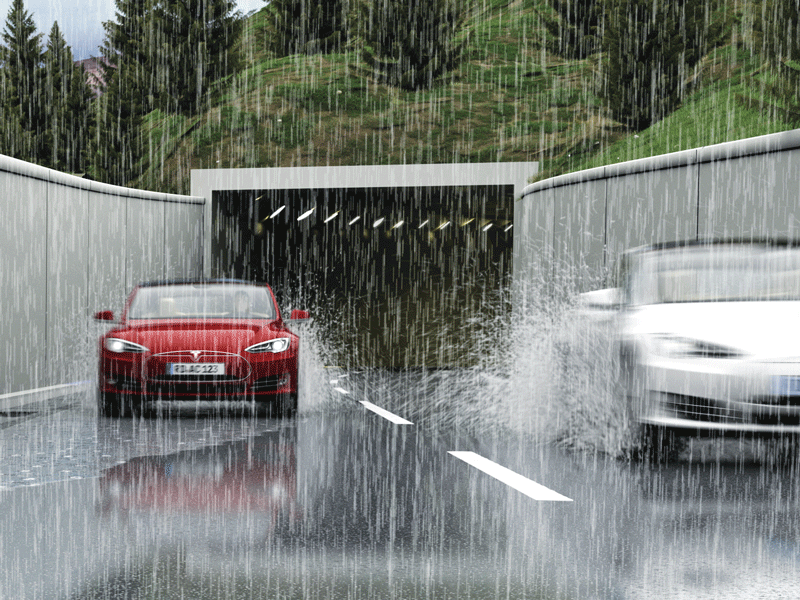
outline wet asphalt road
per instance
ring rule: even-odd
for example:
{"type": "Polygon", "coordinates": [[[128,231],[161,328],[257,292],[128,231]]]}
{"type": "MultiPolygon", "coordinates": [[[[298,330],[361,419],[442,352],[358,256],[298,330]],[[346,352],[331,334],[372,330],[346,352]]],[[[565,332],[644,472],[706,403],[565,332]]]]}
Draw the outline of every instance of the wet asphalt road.
{"type": "Polygon", "coordinates": [[[55,410],[0,416],[0,598],[690,598],[799,598],[800,530],[797,466],[793,461],[701,461],[694,455],[663,467],[571,451],[512,434],[436,424],[422,411],[397,414],[408,405],[397,400],[397,390],[409,386],[400,374],[383,374],[381,380],[400,385],[377,386],[347,378],[331,380],[338,402],[291,419],[277,420],[232,414],[186,414],[115,420],[98,418],[90,397],[64,397],[55,410]],[[538,500],[483,472],[451,452],[471,452],[564,497],[560,500],[538,500]],[[413,422],[399,425],[361,404],[362,399],[413,422]],[[394,397],[382,396],[380,390],[393,390],[394,397]]]}

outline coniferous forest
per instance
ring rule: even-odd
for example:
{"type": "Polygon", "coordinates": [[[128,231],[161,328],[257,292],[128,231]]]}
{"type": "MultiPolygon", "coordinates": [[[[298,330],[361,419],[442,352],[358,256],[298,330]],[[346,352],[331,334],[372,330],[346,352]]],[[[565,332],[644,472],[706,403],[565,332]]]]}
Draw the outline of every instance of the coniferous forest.
{"type": "Polygon", "coordinates": [[[249,15],[240,15],[233,0],[116,0],[115,20],[104,23],[105,41],[98,50],[103,82],[100,88],[90,88],[56,22],[47,34],[37,31],[23,0],[15,0],[5,18],[0,49],[0,153],[110,183],[171,192],[187,193],[191,168],[521,161],[541,160],[542,176],[794,128],[800,123],[800,10],[794,0],[273,0],[249,15]]]}

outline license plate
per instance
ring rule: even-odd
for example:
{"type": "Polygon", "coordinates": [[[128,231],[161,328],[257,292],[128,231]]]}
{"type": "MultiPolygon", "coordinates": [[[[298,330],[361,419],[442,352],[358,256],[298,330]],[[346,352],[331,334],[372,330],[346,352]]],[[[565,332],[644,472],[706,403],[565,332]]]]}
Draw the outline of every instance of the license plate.
{"type": "Polygon", "coordinates": [[[779,376],[777,377],[773,377],[772,385],[774,394],[780,396],[800,396],[800,376],[779,376]]]}
{"type": "Polygon", "coordinates": [[[167,375],[225,375],[225,363],[167,363],[167,375]]]}

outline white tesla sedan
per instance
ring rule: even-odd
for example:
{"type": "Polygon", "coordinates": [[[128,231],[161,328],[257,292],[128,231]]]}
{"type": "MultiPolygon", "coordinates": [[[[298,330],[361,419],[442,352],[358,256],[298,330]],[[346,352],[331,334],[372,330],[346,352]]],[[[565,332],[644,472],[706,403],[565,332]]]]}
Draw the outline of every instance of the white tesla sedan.
{"type": "Polygon", "coordinates": [[[597,320],[601,306],[616,329],[623,387],[627,394],[632,420],[650,430],[690,433],[800,433],[800,241],[698,240],[643,247],[624,253],[617,274],[618,288],[584,294],[580,302],[597,320]]]}

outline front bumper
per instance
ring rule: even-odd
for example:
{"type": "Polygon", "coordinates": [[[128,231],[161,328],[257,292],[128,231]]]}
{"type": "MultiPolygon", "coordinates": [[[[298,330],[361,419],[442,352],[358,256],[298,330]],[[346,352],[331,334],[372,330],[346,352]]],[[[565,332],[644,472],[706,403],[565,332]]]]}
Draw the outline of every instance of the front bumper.
{"type": "Polygon", "coordinates": [[[766,362],[726,359],[691,359],[679,360],[655,359],[637,366],[635,380],[639,391],[631,395],[634,419],[641,423],[671,428],[711,432],[756,433],[800,433],[800,395],[794,387],[785,385],[786,381],[800,382],[800,362],[766,362]]]}
{"type": "Polygon", "coordinates": [[[247,360],[237,354],[225,359],[227,375],[222,377],[206,376],[166,376],[157,360],[158,356],[112,355],[105,353],[100,356],[99,375],[99,388],[102,392],[146,400],[232,400],[251,399],[268,401],[271,397],[297,393],[297,358],[293,355],[278,359],[247,360]]]}
{"type": "Polygon", "coordinates": [[[639,422],[644,425],[654,426],[696,435],[746,435],[744,434],[775,436],[790,435],[800,435],[800,425],[771,425],[737,422],[714,422],[666,416],[651,415],[640,419],[639,422]]]}

